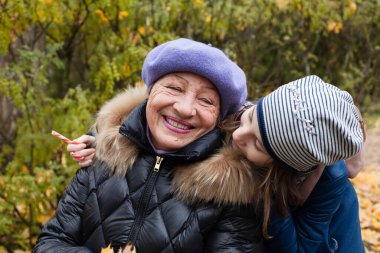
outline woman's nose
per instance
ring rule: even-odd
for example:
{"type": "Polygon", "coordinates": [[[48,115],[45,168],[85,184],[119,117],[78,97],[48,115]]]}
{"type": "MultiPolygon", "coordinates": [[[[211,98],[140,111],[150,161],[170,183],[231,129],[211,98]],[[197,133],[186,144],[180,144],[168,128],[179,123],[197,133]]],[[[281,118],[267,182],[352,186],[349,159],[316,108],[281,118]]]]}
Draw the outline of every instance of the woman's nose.
{"type": "Polygon", "coordinates": [[[173,105],[173,108],[181,115],[179,116],[188,117],[195,116],[196,112],[194,101],[194,99],[189,96],[185,97],[184,97],[178,101],[173,105]]]}

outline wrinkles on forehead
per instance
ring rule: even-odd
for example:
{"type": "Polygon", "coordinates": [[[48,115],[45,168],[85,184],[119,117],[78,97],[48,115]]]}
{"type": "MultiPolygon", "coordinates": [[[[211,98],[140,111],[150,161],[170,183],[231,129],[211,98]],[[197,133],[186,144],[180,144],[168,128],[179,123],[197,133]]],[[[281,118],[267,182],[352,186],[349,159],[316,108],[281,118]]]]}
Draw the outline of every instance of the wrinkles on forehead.
{"type": "MultiPolygon", "coordinates": [[[[214,91],[218,94],[220,100],[220,97],[219,92],[216,87],[208,78],[195,74],[193,74],[199,76],[204,79],[208,81],[208,82],[202,84],[203,87],[207,89],[210,89],[214,91]]],[[[165,75],[168,77],[174,77],[180,82],[182,82],[188,85],[191,83],[187,80],[187,79],[183,77],[179,74],[175,73],[173,73],[171,74],[165,75]]]]}

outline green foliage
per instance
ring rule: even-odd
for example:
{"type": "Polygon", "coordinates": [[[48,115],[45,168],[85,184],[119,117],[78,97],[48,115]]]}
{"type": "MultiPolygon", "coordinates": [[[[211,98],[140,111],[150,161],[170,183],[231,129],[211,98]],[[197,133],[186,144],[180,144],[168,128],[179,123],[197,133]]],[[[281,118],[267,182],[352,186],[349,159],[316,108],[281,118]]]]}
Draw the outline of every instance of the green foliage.
{"type": "Polygon", "coordinates": [[[79,86],[68,90],[63,98],[49,96],[49,88],[51,84],[49,80],[49,71],[53,68],[62,69],[64,65],[57,55],[60,46],[59,44],[46,45],[45,51],[33,50],[27,48],[19,49],[17,61],[10,62],[1,72],[0,85],[0,92],[7,97],[11,105],[19,112],[16,121],[17,127],[2,135],[9,134],[13,135],[12,142],[2,146],[2,153],[8,154],[1,157],[0,199],[1,213],[4,219],[0,219],[0,245],[7,245],[8,252],[18,248],[29,249],[34,242],[44,221],[53,214],[57,204],[57,198],[62,192],[76,168],[73,164],[64,162],[67,158],[67,154],[62,152],[64,147],[58,140],[51,138],[50,132],[53,128],[63,132],[68,132],[78,135],[86,131],[92,120],[92,116],[90,112],[95,110],[95,106],[87,99],[91,97],[89,91],[82,90],[79,86]]]}
{"type": "Polygon", "coordinates": [[[377,110],[380,96],[379,77],[376,72],[380,67],[380,2],[375,0],[314,1],[304,0],[178,0],[125,1],[67,0],[58,1],[48,0],[0,0],[0,151],[0,212],[0,243],[5,251],[12,252],[17,249],[31,249],[43,223],[52,216],[65,186],[76,171],[76,167],[65,150],[66,146],[50,135],[52,128],[69,137],[78,137],[90,127],[95,113],[104,102],[122,89],[139,84],[142,64],[147,51],[156,45],[178,37],[187,37],[206,42],[221,48],[244,69],[247,75],[250,98],[257,98],[282,84],[308,74],[315,74],[351,92],[363,111],[377,110]]]}

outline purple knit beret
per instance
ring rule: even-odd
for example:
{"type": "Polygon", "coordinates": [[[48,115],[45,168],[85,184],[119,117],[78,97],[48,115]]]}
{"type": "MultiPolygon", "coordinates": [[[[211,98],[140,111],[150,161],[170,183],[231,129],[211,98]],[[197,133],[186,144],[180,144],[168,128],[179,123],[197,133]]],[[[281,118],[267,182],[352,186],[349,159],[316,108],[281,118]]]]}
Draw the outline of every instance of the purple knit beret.
{"type": "Polygon", "coordinates": [[[142,77],[149,90],[158,79],[167,74],[177,72],[190,72],[201,76],[211,81],[218,90],[221,100],[221,110],[220,112],[222,120],[225,116],[236,112],[244,104],[247,95],[246,78],[244,72],[220,50],[216,48],[206,44],[188,39],[181,38],[179,39],[167,42],[156,47],[148,53],[143,65],[142,72],[142,77]]]}

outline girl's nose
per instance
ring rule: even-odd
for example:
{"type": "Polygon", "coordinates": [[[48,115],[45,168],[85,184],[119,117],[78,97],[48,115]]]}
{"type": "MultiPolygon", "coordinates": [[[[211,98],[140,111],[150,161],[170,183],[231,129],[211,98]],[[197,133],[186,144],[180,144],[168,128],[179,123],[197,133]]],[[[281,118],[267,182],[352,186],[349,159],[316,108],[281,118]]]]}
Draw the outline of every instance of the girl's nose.
{"type": "Polygon", "coordinates": [[[232,138],[235,143],[241,145],[242,143],[243,138],[242,138],[243,136],[241,127],[240,127],[234,131],[232,135],[232,138]]]}

